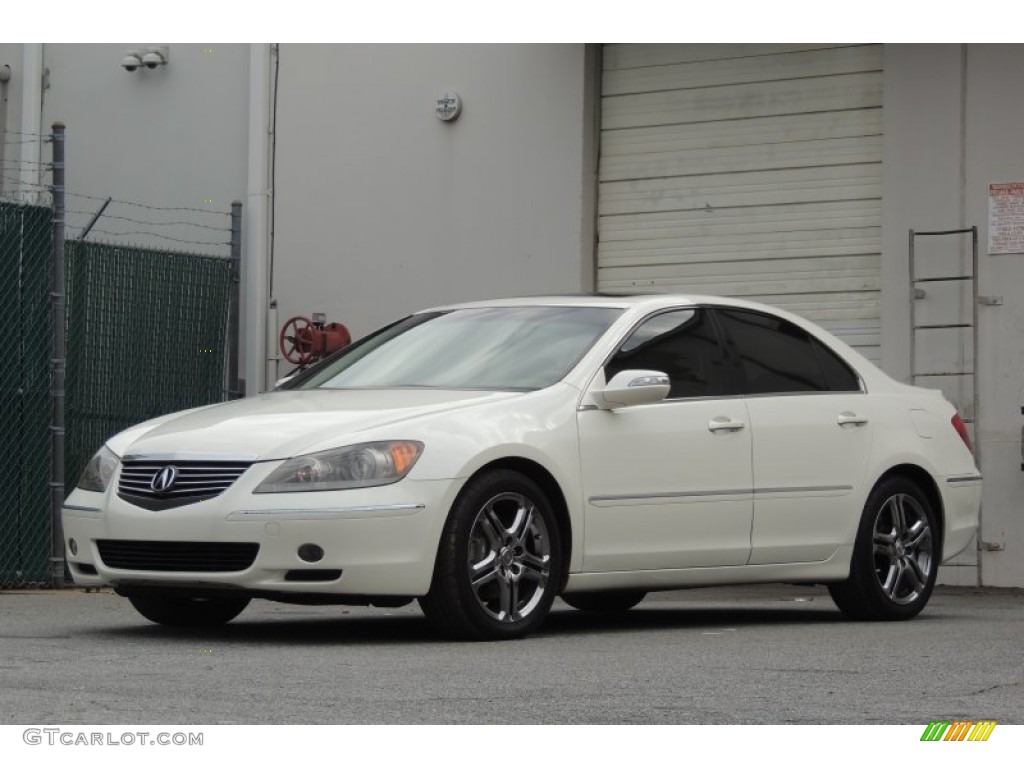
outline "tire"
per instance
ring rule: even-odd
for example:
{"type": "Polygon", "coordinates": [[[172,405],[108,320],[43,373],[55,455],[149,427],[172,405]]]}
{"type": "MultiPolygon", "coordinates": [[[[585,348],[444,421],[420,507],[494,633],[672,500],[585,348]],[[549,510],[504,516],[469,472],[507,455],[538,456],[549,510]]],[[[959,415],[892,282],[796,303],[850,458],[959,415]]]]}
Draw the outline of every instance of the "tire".
{"type": "Polygon", "coordinates": [[[625,612],[639,604],[646,596],[646,591],[629,590],[615,591],[588,592],[565,594],[561,595],[562,600],[573,608],[583,611],[606,612],[625,612]]]}
{"type": "Polygon", "coordinates": [[[204,598],[174,595],[163,592],[150,592],[143,594],[137,594],[129,597],[131,604],[142,616],[155,623],[168,626],[183,627],[209,627],[222,625],[230,621],[240,614],[250,602],[250,597],[218,597],[204,598]]]}
{"type": "Polygon", "coordinates": [[[561,576],[560,532],[551,504],[539,486],[526,476],[513,470],[489,470],[469,481],[454,504],[442,533],[431,586],[428,594],[420,599],[420,605],[432,625],[445,636],[459,639],[492,640],[519,638],[537,629],[549,613],[561,576]]]}
{"type": "Polygon", "coordinates": [[[893,477],[885,480],[875,487],[867,500],[856,538],[849,577],[846,581],[828,586],[832,599],[841,611],[851,618],[859,620],[905,620],[917,615],[927,604],[934,586],[940,559],[937,517],[928,498],[914,482],[902,477],[893,477]]]}

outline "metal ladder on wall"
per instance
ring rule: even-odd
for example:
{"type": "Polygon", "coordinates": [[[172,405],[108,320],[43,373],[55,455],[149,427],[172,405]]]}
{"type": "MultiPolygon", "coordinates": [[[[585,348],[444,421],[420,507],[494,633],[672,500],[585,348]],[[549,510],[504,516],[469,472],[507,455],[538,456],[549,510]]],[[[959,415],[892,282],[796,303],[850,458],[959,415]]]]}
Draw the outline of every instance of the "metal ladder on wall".
{"type": "MultiPolygon", "coordinates": [[[[978,293],[978,231],[976,226],[964,229],[919,232],[909,229],[909,269],[911,297],[910,308],[910,384],[927,386],[936,384],[956,407],[972,435],[975,460],[981,467],[980,444],[978,437],[979,411],[978,362],[979,342],[978,326],[979,306],[984,300],[978,293]],[[970,274],[966,274],[962,249],[958,251],[956,261],[958,274],[929,274],[925,277],[919,277],[916,248],[917,237],[935,238],[971,235],[970,274]],[[963,333],[969,331],[971,350],[971,366],[962,365],[958,370],[930,369],[918,370],[919,333],[926,332],[948,337],[960,351],[959,359],[962,363],[965,356],[963,333]],[[919,322],[918,303],[929,298],[940,298],[943,291],[948,291],[950,286],[970,284],[966,297],[962,290],[946,295],[947,300],[954,296],[956,300],[956,322],[919,322]],[[952,391],[962,394],[967,379],[971,387],[970,409],[967,413],[967,402],[952,391]],[[964,312],[963,299],[970,302],[970,313],[964,312]],[[930,297],[929,290],[939,295],[930,297]]],[[[978,583],[982,583],[982,552],[975,553],[978,583]]],[[[981,549],[980,526],[977,550],[981,549]]],[[[941,315],[947,307],[940,307],[936,310],[941,315]]]]}
{"type": "Polygon", "coordinates": [[[972,432],[976,460],[980,466],[980,442],[977,438],[977,425],[979,421],[978,354],[978,307],[984,303],[1002,303],[998,300],[979,296],[977,279],[978,269],[978,230],[975,225],[969,228],[938,231],[921,231],[909,230],[909,271],[911,295],[910,312],[911,337],[910,342],[910,361],[911,383],[917,385],[925,378],[950,379],[969,378],[972,392],[970,412],[966,412],[967,403],[959,402],[959,398],[951,397],[947,387],[946,395],[960,410],[964,421],[972,432]],[[970,274],[943,274],[918,277],[918,267],[916,261],[916,239],[924,237],[930,238],[971,235],[971,251],[970,274]],[[971,346],[971,365],[962,367],[958,370],[917,370],[919,331],[953,331],[954,341],[965,330],[970,330],[971,346]],[[929,284],[970,283],[970,321],[960,317],[961,322],[919,323],[917,305],[919,301],[927,298],[929,284]]]}
{"type": "MultiPolygon", "coordinates": [[[[946,395],[960,410],[964,421],[971,428],[975,460],[978,467],[982,468],[981,441],[977,433],[980,415],[978,379],[979,361],[979,335],[978,330],[979,308],[985,306],[1000,306],[1003,302],[1002,296],[979,296],[977,277],[979,263],[977,226],[964,229],[918,232],[909,229],[909,263],[911,298],[910,322],[911,328],[910,363],[912,384],[919,385],[924,378],[953,379],[957,377],[970,379],[972,390],[971,413],[964,413],[966,404],[951,396],[946,386],[946,395]],[[915,247],[917,238],[950,236],[955,235],[971,235],[971,274],[918,276],[915,247]],[[961,331],[970,329],[972,366],[959,370],[917,370],[918,331],[961,331]],[[970,322],[940,323],[918,323],[917,303],[929,297],[926,284],[936,285],[942,283],[970,283],[970,322]]],[[[979,519],[977,564],[979,584],[983,583],[984,552],[1003,551],[1002,543],[985,541],[979,519]]]]}

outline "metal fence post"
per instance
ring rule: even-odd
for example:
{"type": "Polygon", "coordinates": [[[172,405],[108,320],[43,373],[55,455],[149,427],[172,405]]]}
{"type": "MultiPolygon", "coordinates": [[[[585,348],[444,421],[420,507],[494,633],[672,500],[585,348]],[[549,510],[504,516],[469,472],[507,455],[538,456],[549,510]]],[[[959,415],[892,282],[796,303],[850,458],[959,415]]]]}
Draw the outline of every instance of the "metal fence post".
{"type": "Polygon", "coordinates": [[[234,200],[231,206],[231,236],[230,240],[231,254],[231,287],[228,326],[228,352],[227,393],[228,399],[237,399],[243,395],[239,379],[239,355],[240,351],[239,336],[241,244],[241,233],[242,201],[234,200]]]}
{"type": "Polygon", "coordinates": [[[52,327],[51,378],[52,417],[51,424],[51,473],[50,482],[52,523],[51,536],[51,576],[54,586],[64,586],[65,564],[61,512],[65,491],[65,433],[66,297],[65,252],[65,125],[59,121],[52,124],[52,164],[53,246],[51,308],[52,327]]]}

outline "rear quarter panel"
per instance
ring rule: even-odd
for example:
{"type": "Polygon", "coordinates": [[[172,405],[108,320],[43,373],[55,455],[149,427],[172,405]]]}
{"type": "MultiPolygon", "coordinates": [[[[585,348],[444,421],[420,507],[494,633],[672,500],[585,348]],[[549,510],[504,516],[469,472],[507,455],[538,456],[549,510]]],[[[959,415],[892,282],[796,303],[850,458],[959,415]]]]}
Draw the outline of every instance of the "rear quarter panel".
{"type": "MultiPolygon", "coordinates": [[[[952,426],[955,409],[937,392],[909,387],[900,391],[875,395],[875,434],[868,472],[865,500],[878,480],[894,468],[903,465],[913,465],[926,471],[931,477],[942,501],[942,509],[935,511],[941,515],[944,534],[942,560],[950,559],[967,545],[978,523],[981,480],[973,456],[952,426]],[[965,483],[949,483],[949,478],[979,478],[965,483]]],[[[852,543],[856,535],[856,524],[848,533],[848,540],[852,543]]]]}

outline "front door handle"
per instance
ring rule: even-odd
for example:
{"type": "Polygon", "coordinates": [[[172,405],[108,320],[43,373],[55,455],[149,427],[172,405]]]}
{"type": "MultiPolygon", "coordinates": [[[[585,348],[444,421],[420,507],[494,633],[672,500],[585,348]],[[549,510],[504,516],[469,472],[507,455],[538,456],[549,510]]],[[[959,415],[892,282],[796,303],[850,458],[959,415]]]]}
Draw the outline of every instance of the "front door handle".
{"type": "Polygon", "coordinates": [[[740,421],[736,421],[723,416],[712,419],[708,424],[708,428],[710,432],[715,433],[721,431],[735,432],[741,430],[745,427],[745,423],[740,421]]]}
{"type": "Polygon", "coordinates": [[[860,426],[864,425],[868,423],[868,418],[850,411],[845,411],[838,414],[837,421],[838,425],[841,426],[849,425],[860,426]]]}

